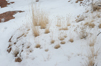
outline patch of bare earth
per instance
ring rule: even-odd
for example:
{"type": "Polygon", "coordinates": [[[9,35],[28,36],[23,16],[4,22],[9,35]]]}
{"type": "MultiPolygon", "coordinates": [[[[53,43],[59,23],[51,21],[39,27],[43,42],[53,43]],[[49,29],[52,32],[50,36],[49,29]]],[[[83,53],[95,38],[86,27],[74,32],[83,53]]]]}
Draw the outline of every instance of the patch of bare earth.
{"type": "Polygon", "coordinates": [[[15,2],[11,2],[9,3],[5,0],[0,0],[0,6],[1,8],[6,7],[8,7],[6,6],[14,3],[15,2]]]}
{"type": "Polygon", "coordinates": [[[0,23],[3,22],[5,22],[15,18],[13,15],[19,12],[20,13],[24,11],[7,11],[9,12],[5,12],[1,14],[0,15],[0,23]]]}

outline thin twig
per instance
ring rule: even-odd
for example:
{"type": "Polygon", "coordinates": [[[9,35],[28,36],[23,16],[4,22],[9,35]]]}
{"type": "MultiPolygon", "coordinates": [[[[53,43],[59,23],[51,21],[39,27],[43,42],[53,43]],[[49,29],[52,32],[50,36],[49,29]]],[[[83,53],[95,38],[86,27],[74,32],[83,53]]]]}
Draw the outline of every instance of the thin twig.
{"type": "Polygon", "coordinates": [[[101,32],[99,33],[98,33],[97,37],[100,33],[101,34],[101,32]]]}

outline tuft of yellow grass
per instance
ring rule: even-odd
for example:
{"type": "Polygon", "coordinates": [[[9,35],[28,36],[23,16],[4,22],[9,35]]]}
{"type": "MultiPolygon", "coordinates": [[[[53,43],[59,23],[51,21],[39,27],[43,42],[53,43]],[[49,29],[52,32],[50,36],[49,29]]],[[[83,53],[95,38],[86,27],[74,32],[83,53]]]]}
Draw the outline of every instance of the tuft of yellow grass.
{"type": "Polygon", "coordinates": [[[95,24],[93,23],[89,23],[89,27],[92,28],[96,27],[95,26],[95,24]]]}
{"type": "Polygon", "coordinates": [[[88,59],[89,61],[88,62],[88,66],[94,66],[94,59],[93,61],[92,56],[90,57],[89,55],[88,59]]]}
{"type": "Polygon", "coordinates": [[[67,26],[70,26],[72,24],[68,23],[67,26]]]}
{"type": "MultiPolygon", "coordinates": [[[[49,21],[48,17],[44,12],[39,9],[35,8],[34,6],[34,9],[32,5],[32,30],[35,37],[39,36],[39,30],[38,26],[40,26],[41,29],[45,29],[49,21]]],[[[46,34],[48,32],[48,28],[45,32],[46,34]]]]}
{"type": "Polygon", "coordinates": [[[33,26],[38,26],[38,17],[35,12],[35,10],[32,5],[32,20],[33,26]]]}
{"type": "Polygon", "coordinates": [[[85,25],[89,25],[89,23],[87,21],[84,25],[87,26],[85,25]]]}
{"type": "Polygon", "coordinates": [[[64,37],[60,37],[59,40],[62,40],[60,41],[64,40],[64,37]]]}
{"type": "Polygon", "coordinates": [[[58,30],[68,30],[68,28],[66,27],[65,28],[61,28],[58,30]]]}
{"type": "Polygon", "coordinates": [[[68,40],[71,42],[74,42],[74,40],[72,39],[68,40]]]}
{"type": "Polygon", "coordinates": [[[42,46],[39,44],[38,44],[34,47],[39,48],[42,46]]]}
{"type": "Polygon", "coordinates": [[[46,49],[44,50],[47,52],[50,50],[46,49]]]}
{"type": "Polygon", "coordinates": [[[38,27],[32,27],[32,30],[35,37],[39,36],[39,31],[38,27]]]}
{"type": "Polygon", "coordinates": [[[71,16],[67,16],[69,17],[66,17],[67,26],[68,26],[72,25],[70,23],[71,16]]]}
{"type": "Polygon", "coordinates": [[[57,19],[57,25],[55,26],[60,27],[61,27],[61,18],[59,16],[57,19]]]}
{"type": "Polygon", "coordinates": [[[45,29],[47,25],[49,22],[48,16],[44,13],[42,11],[39,16],[39,25],[41,29],[45,29]]]}
{"type": "Polygon", "coordinates": [[[60,45],[58,44],[53,48],[57,49],[60,48],[60,45]]]}
{"type": "Polygon", "coordinates": [[[101,28],[101,24],[100,23],[98,27],[101,28]]]}
{"type": "Polygon", "coordinates": [[[51,44],[53,44],[55,41],[56,40],[51,40],[51,44]]]}
{"type": "Polygon", "coordinates": [[[50,33],[50,32],[49,28],[46,28],[45,30],[45,34],[50,33]]]}
{"type": "Polygon", "coordinates": [[[94,43],[90,43],[89,45],[90,47],[94,46],[94,43]]]}
{"type": "Polygon", "coordinates": [[[64,38],[68,37],[66,36],[65,34],[64,38]]]}
{"type": "Polygon", "coordinates": [[[65,41],[62,41],[61,44],[65,44],[65,41]]]}

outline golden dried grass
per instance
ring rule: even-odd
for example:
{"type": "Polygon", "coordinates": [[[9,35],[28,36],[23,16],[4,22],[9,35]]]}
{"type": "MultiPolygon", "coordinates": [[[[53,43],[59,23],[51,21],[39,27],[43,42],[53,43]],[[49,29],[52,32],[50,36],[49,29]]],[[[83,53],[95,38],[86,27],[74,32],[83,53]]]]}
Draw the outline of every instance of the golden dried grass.
{"type": "Polygon", "coordinates": [[[68,40],[71,42],[75,42],[74,41],[72,38],[68,40]]]}
{"type": "Polygon", "coordinates": [[[34,47],[39,48],[42,46],[39,44],[38,44],[34,47]]]}
{"type": "Polygon", "coordinates": [[[56,40],[51,40],[51,44],[53,44],[55,41],[56,40]]]}
{"type": "Polygon", "coordinates": [[[55,45],[54,49],[55,48],[56,49],[60,48],[60,45],[59,44],[55,45]]]}
{"type": "Polygon", "coordinates": [[[68,28],[66,27],[65,28],[61,28],[58,30],[68,30],[68,28]]]}
{"type": "Polygon", "coordinates": [[[45,30],[45,34],[51,33],[50,32],[49,28],[46,28],[45,30]]]}
{"type": "Polygon", "coordinates": [[[95,24],[93,23],[89,23],[89,27],[92,28],[96,27],[95,26],[95,24]]]}
{"type": "Polygon", "coordinates": [[[101,28],[101,24],[100,23],[98,27],[101,28]]]}
{"type": "Polygon", "coordinates": [[[65,44],[67,42],[63,41],[62,40],[61,44],[65,44]]]}

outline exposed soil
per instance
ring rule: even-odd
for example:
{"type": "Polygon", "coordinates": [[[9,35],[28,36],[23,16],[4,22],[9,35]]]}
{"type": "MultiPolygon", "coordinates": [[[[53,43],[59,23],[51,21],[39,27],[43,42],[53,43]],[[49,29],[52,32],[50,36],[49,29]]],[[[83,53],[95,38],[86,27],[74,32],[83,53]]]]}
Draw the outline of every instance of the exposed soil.
{"type": "Polygon", "coordinates": [[[14,3],[15,2],[11,2],[9,3],[5,0],[0,0],[0,6],[1,8],[6,7],[8,7],[6,6],[14,3]]]}
{"type": "Polygon", "coordinates": [[[13,15],[19,12],[20,13],[24,11],[7,11],[9,12],[5,12],[1,14],[0,15],[0,23],[3,22],[5,22],[15,18],[14,16],[13,18],[13,15]]]}

